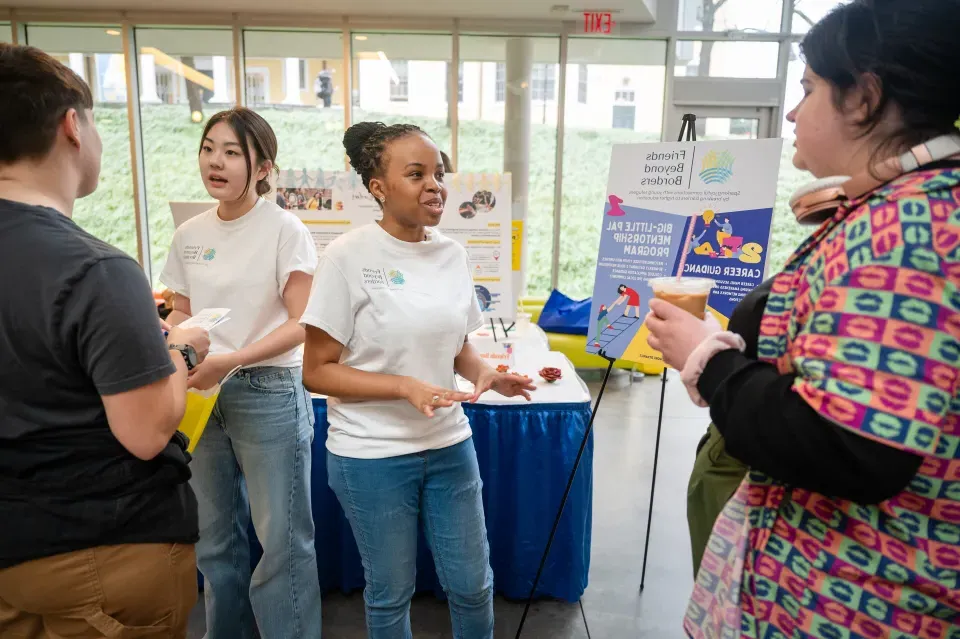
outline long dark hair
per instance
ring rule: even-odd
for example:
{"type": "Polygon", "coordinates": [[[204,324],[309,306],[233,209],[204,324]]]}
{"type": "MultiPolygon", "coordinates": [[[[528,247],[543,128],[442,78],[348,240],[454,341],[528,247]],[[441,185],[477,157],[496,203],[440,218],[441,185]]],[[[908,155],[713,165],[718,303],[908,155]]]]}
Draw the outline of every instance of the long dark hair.
{"type": "Polygon", "coordinates": [[[847,94],[871,74],[878,80],[881,90],[880,99],[861,123],[863,136],[872,134],[890,108],[896,108],[902,124],[883,139],[876,151],[874,161],[896,154],[935,137],[955,131],[954,124],[960,114],[960,90],[956,79],[960,69],[960,0],[855,0],[835,9],[812,28],[801,43],[802,54],[812,71],[832,84],[834,104],[842,111],[847,94]]]}
{"type": "MultiPolygon", "coordinates": [[[[278,171],[276,160],[278,145],[274,131],[267,121],[253,110],[243,107],[238,107],[213,114],[207,123],[201,136],[200,153],[211,128],[221,121],[229,125],[237,137],[247,165],[246,185],[239,199],[244,198],[248,193],[250,179],[253,173],[255,164],[261,164],[268,160],[273,163],[273,171],[278,171]],[[253,154],[250,148],[251,141],[253,145],[253,154]]],[[[270,190],[269,179],[265,177],[256,183],[256,193],[260,196],[267,194],[270,190]]]]}

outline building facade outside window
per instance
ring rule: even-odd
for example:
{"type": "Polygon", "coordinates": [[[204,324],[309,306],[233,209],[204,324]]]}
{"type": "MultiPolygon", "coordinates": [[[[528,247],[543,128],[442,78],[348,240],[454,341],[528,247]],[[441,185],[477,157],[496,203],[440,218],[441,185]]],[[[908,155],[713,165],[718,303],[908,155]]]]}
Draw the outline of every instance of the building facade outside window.
{"type": "Polygon", "coordinates": [[[407,60],[395,60],[389,63],[392,68],[392,72],[390,80],[390,100],[397,102],[406,102],[409,98],[409,68],[407,60]]]}
{"type": "Polygon", "coordinates": [[[532,78],[532,99],[536,101],[550,101],[555,100],[556,86],[556,66],[551,64],[534,64],[532,78]]]}
{"type": "Polygon", "coordinates": [[[498,62],[495,68],[496,77],[495,86],[495,98],[496,102],[504,102],[506,93],[506,64],[498,62]]]}
{"type": "Polygon", "coordinates": [[[458,167],[461,171],[499,173],[512,166],[526,165],[528,173],[526,185],[522,185],[522,176],[514,176],[514,214],[519,212],[518,193],[525,189],[526,220],[524,229],[528,256],[526,276],[527,292],[542,295],[549,292],[551,275],[554,197],[556,173],[556,137],[558,112],[555,80],[559,57],[559,37],[510,37],[462,35],[460,41],[460,56],[463,62],[464,94],[459,110],[458,167]],[[545,68],[554,69],[554,83],[551,90],[546,84],[545,68]],[[554,95],[546,101],[536,97],[538,81],[540,94],[549,89],[554,95]],[[507,110],[522,101],[529,103],[529,109],[507,110]],[[530,137],[524,140],[518,134],[526,129],[530,137]],[[539,67],[542,80],[535,79],[539,67]]]}
{"type": "MultiPolygon", "coordinates": [[[[441,149],[448,153],[452,151],[449,107],[449,69],[452,62],[452,35],[445,35],[385,32],[387,33],[354,33],[352,42],[354,102],[352,121],[382,121],[388,124],[404,122],[416,124],[429,134],[441,149]]],[[[342,145],[338,142],[334,149],[343,157],[342,145]]]]}
{"type": "Polygon", "coordinates": [[[578,102],[582,104],[587,104],[588,88],[588,67],[585,63],[578,65],[578,102]]]}
{"type": "Polygon", "coordinates": [[[278,154],[277,163],[282,175],[286,170],[339,171],[344,169],[342,142],[345,117],[342,83],[345,75],[342,32],[268,30],[264,29],[248,29],[243,32],[246,69],[247,103],[269,122],[278,139],[278,154]]]}
{"type": "Polygon", "coordinates": [[[658,142],[661,136],[666,70],[666,41],[587,38],[570,38],[568,45],[568,78],[579,77],[575,86],[568,79],[564,121],[564,151],[558,284],[559,290],[576,298],[589,297],[592,293],[612,147],[618,143],[658,142]],[[584,78],[589,101],[578,100],[584,78]],[[638,93],[646,98],[636,101],[638,93]]]}
{"type": "MultiPolygon", "coordinates": [[[[215,204],[206,191],[199,174],[198,161],[200,137],[206,121],[213,113],[235,106],[235,81],[232,31],[227,29],[180,28],[176,29],[142,27],[135,29],[135,41],[140,57],[140,109],[151,261],[151,271],[155,284],[167,257],[174,231],[170,202],[194,201],[215,204]]],[[[295,72],[293,86],[297,84],[295,72]]]]}

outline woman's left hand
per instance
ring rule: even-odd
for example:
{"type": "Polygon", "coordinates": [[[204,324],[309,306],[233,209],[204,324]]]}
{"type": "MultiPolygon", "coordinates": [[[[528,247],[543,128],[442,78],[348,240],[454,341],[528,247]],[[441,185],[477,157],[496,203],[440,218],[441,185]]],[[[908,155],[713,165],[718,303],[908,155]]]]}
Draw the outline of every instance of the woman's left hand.
{"type": "Polygon", "coordinates": [[[217,385],[236,365],[231,356],[224,354],[212,354],[207,356],[205,360],[189,372],[188,383],[188,388],[194,388],[198,390],[207,390],[217,385]]]}
{"type": "Polygon", "coordinates": [[[489,368],[482,372],[475,385],[475,391],[471,403],[477,402],[482,394],[489,390],[493,390],[505,397],[523,396],[529,402],[531,397],[529,392],[537,389],[530,378],[519,375],[507,373],[501,373],[489,368]]]}
{"type": "Polygon", "coordinates": [[[650,301],[650,312],[644,320],[649,331],[648,344],[654,349],[662,353],[665,363],[672,368],[682,371],[691,353],[709,336],[722,331],[720,324],[708,310],[706,319],[702,320],[688,312],[670,303],[655,298],[650,301]]]}

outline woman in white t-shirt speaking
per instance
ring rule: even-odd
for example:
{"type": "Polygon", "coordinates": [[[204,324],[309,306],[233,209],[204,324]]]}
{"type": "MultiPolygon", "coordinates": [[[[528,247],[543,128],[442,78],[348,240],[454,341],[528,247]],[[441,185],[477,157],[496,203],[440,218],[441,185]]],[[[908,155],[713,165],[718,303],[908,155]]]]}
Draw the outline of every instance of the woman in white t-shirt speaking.
{"type": "Polygon", "coordinates": [[[202,179],[210,195],[220,204],[183,224],[176,233],[160,280],[176,294],[169,322],[177,323],[206,308],[230,308],[228,320],[211,331],[210,356],[191,372],[190,387],[208,390],[238,365],[242,370],[223,385],[213,414],[194,453],[192,484],[199,502],[200,540],[196,547],[199,568],[205,579],[207,639],[253,639],[259,627],[261,639],[320,638],[321,623],[319,582],[315,555],[310,480],[313,416],[310,398],[302,384],[302,345],[305,333],[298,321],[306,305],[317,260],[311,235],[299,219],[262,196],[269,192],[268,176],[275,166],[278,142],[267,121],[249,109],[238,108],[212,115],[204,130],[198,155],[202,179]],[[247,530],[251,517],[264,554],[252,576],[247,530]]]}
{"type": "Polygon", "coordinates": [[[490,639],[493,635],[493,582],[481,496],[481,481],[470,426],[459,402],[476,399],[487,390],[528,398],[533,386],[528,378],[498,373],[485,363],[466,337],[483,324],[465,248],[435,231],[447,196],[440,150],[417,126],[362,122],[350,128],[343,139],[351,163],[383,211],[382,221],[350,232],[330,244],[321,257],[307,309],[301,320],[306,327],[304,378],[308,389],[329,396],[328,479],[350,522],[364,565],[366,615],[369,639],[407,639],[411,637],[409,606],[415,587],[418,522],[422,522],[451,611],[455,639],[490,639]],[[455,372],[475,384],[475,393],[456,392],[455,372]]]}

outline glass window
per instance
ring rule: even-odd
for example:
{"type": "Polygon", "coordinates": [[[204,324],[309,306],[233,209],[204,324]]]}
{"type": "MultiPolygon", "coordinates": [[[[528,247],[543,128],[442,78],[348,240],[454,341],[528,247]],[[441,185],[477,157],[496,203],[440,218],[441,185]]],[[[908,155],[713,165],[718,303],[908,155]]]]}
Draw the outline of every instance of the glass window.
{"type": "Polygon", "coordinates": [[[449,153],[451,149],[450,126],[448,108],[448,70],[452,55],[452,36],[446,35],[379,33],[365,33],[353,35],[353,69],[354,91],[353,122],[375,120],[390,124],[404,122],[416,124],[431,136],[440,148],[449,153]]]}
{"type": "Polygon", "coordinates": [[[498,62],[496,65],[495,96],[496,102],[502,102],[505,100],[506,88],[506,64],[498,62]]]}
{"type": "Polygon", "coordinates": [[[505,167],[527,166],[529,173],[528,185],[518,184],[518,176],[514,175],[514,216],[519,217],[519,207],[526,205],[525,229],[527,254],[526,291],[531,294],[546,294],[550,288],[556,152],[556,130],[558,114],[556,96],[556,68],[559,57],[559,38],[462,36],[460,44],[461,57],[464,62],[464,101],[459,110],[458,169],[464,172],[502,173],[505,167]],[[550,94],[546,101],[534,98],[535,74],[538,67],[541,71],[541,92],[550,94]],[[507,95],[522,96],[531,101],[531,106],[510,111],[515,106],[513,100],[506,101],[507,95]],[[516,144],[505,145],[505,136],[529,132],[530,137],[516,144]],[[553,85],[550,80],[548,69],[553,69],[553,85]],[[526,190],[526,203],[521,195],[526,190]]]}
{"type": "Polygon", "coordinates": [[[779,46],[778,42],[722,41],[681,41],[677,41],[675,73],[678,77],[703,76],[717,77],[773,79],[777,77],[779,46]]]}
{"type": "Polygon", "coordinates": [[[746,31],[779,32],[782,14],[782,0],[679,0],[678,31],[746,31]]]}
{"type": "Polygon", "coordinates": [[[551,64],[534,64],[532,71],[532,99],[538,101],[547,101],[555,99],[556,69],[557,65],[551,64]]]}
{"type": "MultiPolygon", "coordinates": [[[[463,100],[463,63],[462,61],[458,63],[457,74],[457,98],[458,104],[462,104],[463,100]]],[[[447,65],[448,72],[445,78],[445,86],[449,87],[449,76],[450,64],[447,65]]],[[[449,94],[448,88],[445,93],[449,94]]]]}
{"type": "Polygon", "coordinates": [[[169,206],[170,201],[212,201],[200,179],[197,158],[202,130],[209,115],[235,105],[233,42],[231,29],[193,29],[137,28],[135,33],[140,59],[140,101],[152,272],[155,284],[165,262],[175,228],[169,206]]]}
{"type": "Polygon", "coordinates": [[[26,27],[27,44],[42,49],[69,67],[87,82],[91,89],[95,105],[94,116],[102,142],[101,174],[97,190],[91,195],[78,201],[72,218],[85,230],[119,248],[133,257],[137,257],[137,240],[132,181],[130,175],[130,132],[127,115],[125,66],[119,27],[68,27],[36,25],[31,24],[26,27]]]}
{"type": "Polygon", "coordinates": [[[850,0],[793,0],[792,32],[800,34],[805,33],[815,24],[829,13],[833,9],[844,4],[848,4],[850,0]]]}
{"type": "Polygon", "coordinates": [[[0,43],[12,43],[12,36],[11,23],[5,22],[0,21],[0,43]]]}
{"type": "Polygon", "coordinates": [[[270,123],[278,139],[278,166],[282,169],[343,170],[344,164],[342,142],[344,123],[344,98],[342,84],[344,73],[342,33],[300,31],[244,30],[244,37],[246,93],[247,103],[270,123]]]}
{"type": "MultiPolygon", "coordinates": [[[[801,226],[797,224],[788,204],[790,197],[800,187],[814,179],[810,173],[796,168],[793,164],[795,132],[794,125],[784,120],[782,124],[782,135],[784,142],[779,174],[776,203],[773,224],[770,258],[768,273],[777,273],[798,245],[811,233],[814,228],[801,226]]],[[[785,115],[799,103],[803,96],[803,90],[800,84],[805,65],[799,56],[799,46],[793,44],[787,70],[786,89],[784,107],[785,115]]]]}
{"type": "Polygon", "coordinates": [[[585,63],[578,65],[578,102],[582,104],[587,104],[588,86],[588,67],[585,63]]]}
{"type": "Polygon", "coordinates": [[[566,101],[562,200],[558,286],[561,291],[576,298],[584,298],[592,294],[612,146],[619,143],[658,142],[661,138],[666,66],[666,41],[570,38],[568,48],[568,78],[578,68],[586,70],[589,101],[571,100],[573,88],[568,81],[568,97],[566,101]]]}
{"type": "Polygon", "coordinates": [[[409,68],[407,60],[396,60],[391,63],[392,70],[391,77],[388,79],[390,83],[390,99],[393,101],[401,101],[405,102],[408,100],[409,78],[409,68]]]}
{"type": "Polygon", "coordinates": [[[746,139],[755,139],[759,138],[760,118],[736,117],[708,117],[697,117],[696,126],[698,139],[706,141],[715,140],[746,139]]]}

